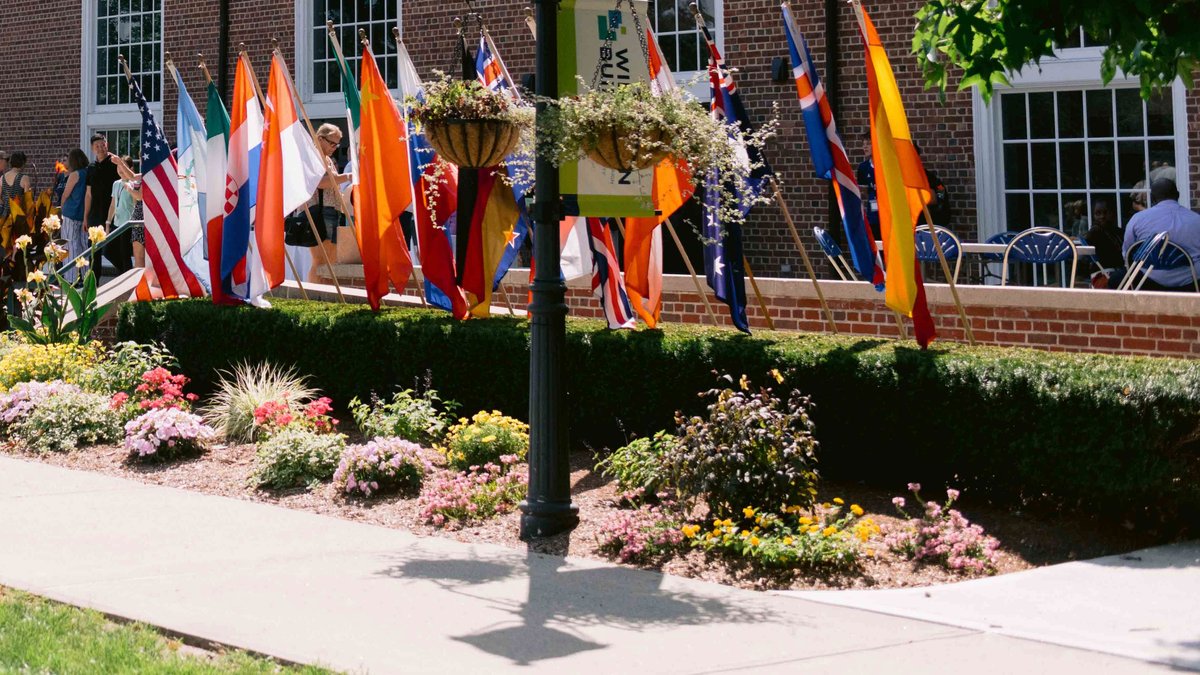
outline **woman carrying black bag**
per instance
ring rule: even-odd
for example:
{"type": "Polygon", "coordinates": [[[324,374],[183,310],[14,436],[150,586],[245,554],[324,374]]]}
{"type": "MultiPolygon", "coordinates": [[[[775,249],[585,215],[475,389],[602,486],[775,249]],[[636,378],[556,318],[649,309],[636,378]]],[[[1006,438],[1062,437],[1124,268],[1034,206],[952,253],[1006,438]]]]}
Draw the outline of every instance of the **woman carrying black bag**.
{"type": "Polygon", "coordinates": [[[325,261],[337,262],[337,229],[343,218],[341,211],[342,201],[337,193],[351,178],[350,174],[340,174],[332,157],[340,145],[343,135],[341,130],[335,125],[327,123],[321,125],[317,131],[317,142],[335,180],[328,175],[319,182],[317,191],[310,203],[310,209],[319,239],[314,238],[307,217],[302,210],[288,218],[285,224],[285,244],[310,247],[320,249],[312,252],[312,258],[307,277],[308,282],[319,282],[318,268],[325,265],[325,261]]]}

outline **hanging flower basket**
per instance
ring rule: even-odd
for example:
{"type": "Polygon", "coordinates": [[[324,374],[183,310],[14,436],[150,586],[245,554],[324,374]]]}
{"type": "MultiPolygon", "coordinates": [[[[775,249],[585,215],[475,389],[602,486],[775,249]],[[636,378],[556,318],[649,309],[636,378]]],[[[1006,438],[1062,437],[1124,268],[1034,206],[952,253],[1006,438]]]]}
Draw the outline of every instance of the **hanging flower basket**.
{"type": "Polygon", "coordinates": [[[587,143],[585,149],[587,157],[604,167],[619,172],[639,171],[655,166],[669,155],[667,149],[671,136],[670,131],[660,126],[654,126],[632,133],[629,129],[614,125],[606,128],[597,129],[594,143],[587,143]]]}
{"type": "Polygon", "coordinates": [[[507,92],[489,90],[475,80],[453,80],[444,76],[430,84],[422,98],[410,97],[407,102],[412,118],[420,124],[428,140],[441,159],[463,168],[475,169],[496,166],[517,149],[523,134],[532,127],[533,117],[532,109],[519,105],[515,98],[507,92]]]}
{"type": "Polygon", "coordinates": [[[440,157],[451,163],[464,168],[483,168],[497,165],[518,146],[521,134],[521,128],[512,121],[501,119],[444,119],[427,122],[424,126],[427,138],[440,157]]]}

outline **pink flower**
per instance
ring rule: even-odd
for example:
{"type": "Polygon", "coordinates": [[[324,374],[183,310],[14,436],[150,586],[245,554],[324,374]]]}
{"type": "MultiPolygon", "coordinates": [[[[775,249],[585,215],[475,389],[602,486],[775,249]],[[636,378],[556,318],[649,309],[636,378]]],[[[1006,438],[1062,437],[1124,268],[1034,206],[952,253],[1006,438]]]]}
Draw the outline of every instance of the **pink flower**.
{"type": "Polygon", "coordinates": [[[948,499],[951,501],[957,500],[960,494],[959,490],[953,489],[948,489],[947,492],[948,499]]]}
{"type": "Polygon", "coordinates": [[[903,508],[906,502],[904,498],[897,496],[892,499],[892,503],[898,508],[903,508]]]}
{"type": "Polygon", "coordinates": [[[918,483],[908,483],[907,487],[909,491],[914,492],[919,492],[922,486],[918,483]]]}

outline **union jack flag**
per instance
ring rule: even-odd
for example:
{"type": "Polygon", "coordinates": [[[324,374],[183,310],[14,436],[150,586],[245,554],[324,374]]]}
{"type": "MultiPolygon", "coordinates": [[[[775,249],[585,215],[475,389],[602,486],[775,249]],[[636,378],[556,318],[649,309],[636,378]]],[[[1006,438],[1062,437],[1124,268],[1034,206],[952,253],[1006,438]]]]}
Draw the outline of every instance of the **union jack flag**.
{"type": "MultiPolygon", "coordinates": [[[[183,262],[178,235],[179,219],[178,168],[165,135],[149,109],[141,89],[136,80],[130,79],[130,87],[142,116],[141,145],[142,192],[144,208],[144,230],[147,261],[164,298],[205,296],[204,289],[190,269],[183,262]]],[[[147,276],[143,276],[135,294],[138,299],[154,298],[147,276]]]]}
{"type": "Polygon", "coordinates": [[[863,278],[870,280],[881,289],[884,278],[873,234],[864,219],[861,193],[842,141],[839,136],[830,105],[804,36],[796,29],[788,4],[781,4],[785,32],[814,168],[819,177],[832,182],[854,267],[863,278]]]}
{"type": "Polygon", "coordinates": [[[620,269],[610,231],[610,219],[587,218],[588,243],[592,253],[593,264],[592,287],[593,294],[600,298],[609,329],[632,329],[636,322],[621,275],[620,269]]]}

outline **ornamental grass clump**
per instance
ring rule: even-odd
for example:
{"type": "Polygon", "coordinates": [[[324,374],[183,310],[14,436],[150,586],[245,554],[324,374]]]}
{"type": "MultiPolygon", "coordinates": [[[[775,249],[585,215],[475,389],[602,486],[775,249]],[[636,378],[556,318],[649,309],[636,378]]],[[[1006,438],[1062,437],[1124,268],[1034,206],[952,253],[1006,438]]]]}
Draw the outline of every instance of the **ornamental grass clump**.
{"type": "MultiPolygon", "coordinates": [[[[753,388],[744,374],[735,387],[715,388],[700,395],[713,401],[707,407],[707,417],[676,418],[679,425],[679,441],[666,457],[671,482],[683,501],[703,498],[714,517],[728,517],[748,505],[758,508],[776,508],[780,503],[809,508],[816,493],[816,441],[813,437],[813,424],[809,416],[810,399],[793,390],[785,404],[769,387],[753,388]]],[[[776,370],[771,374],[779,383],[783,378],[776,370]]],[[[724,375],[726,383],[733,379],[724,375]]]]}
{"type": "Polygon", "coordinates": [[[502,414],[498,411],[481,411],[469,419],[461,418],[455,426],[451,427],[440,449],[446,457],[447,463],[451,468],[459,471],[470,470],[489,464],[499,464],[503,456],[514,456],[519,460],[524,459],[529,447],[528,424],[502,414]]]}
{"type": "Polygon", "coordinates": [[[515,455],[505,455],[496,463],[490,463],[456,474],[439,476],[428,482],[418,501],[422,520],[437,527],[456,528],[501,514],[509,513],[526,494],[528,483],[528,467],[515,455]]]}
{"type": "MultiPolygon", "coordinates": [[[[999,542],[993,537],[986,535],[982,527],[972,523],[952,507],[961,493],[955,489],[947,489],[947,501],[943,505],[933,501],[924,503],[924,513],[919,517],[914,517],[904,510],[906,503],[904,497],[895,497],[892,502],[907,521],[901,528],[888,533],[884,541],[889,549],[914,561],[932,563],[957,572],[980,574],[994,574],[999,557],[999,542]]],[[[907,486],[916,499],[917,504],[921,503],[920,484],[911,483],[907,486]]]]}
{"type": "Polygon", "coordinates": [[[203,422],[203,418],[178,407],[150,408],[138,417],[126,423],[124,427],[125,436],[123,445],[129,452],[129,460],[142,462],[163,461],[200,454],[216,436],[216,432],[203,422]]]}
{"type": "Polygon", "coordinates": [[[405,389],[394,394],[390,402],[373,395],[369,404],[354,398],[349,405],[350,412],[357,426],[365,437],[398,437],[417,443],[433,443],[442,439],[449,425],[449,413],[458,406],[452,401],[442,402],[436,390],[427,389],[424,394],[419,394],[411,389],[405,389]]]}
{"type": "Polygon", "coordinates": [[[275,489],[284,489],[309,486],[332,478],[346,448],[346,437],[341,434],[320,434],[306,429],[293,427],[285,429],[258,444],[251,479],[256,486],[275,489]]]}
{"type": "Polygon", "coordinates": [[[232,373],[224,373],[218,384],[216,393],[202,413],[207,422],[227,439],[236,442],[252,442],[262,434],[262,428],[256,424],[255,411],[268,402],[283,401],[289,409],[293,406],[301,407],[316,396],[316,390],[308,386],[305,378],[297,374],[296,370],[265,363],[254,365],[244,363],[235,367],[232,373]]]}
{"type": "Polygon", "coordinates": [[[767,567],[797,569],[811,572],[824,571],[847,571],[857,567],[864,553],[874,556],[874,550],[865,547],[871,539],[880,534],[880,527],[857,505],[853,504],[846,508],[840,498],[812,509],[799,506],[784,506],[777,512],[762,510],[749,506],[743,508],[738,518],[713,519],[710,530],[696,524],[685,525],[681,530],[694,547],[702,549],[751,559],[767,567]]]}
{"type": "Polygon", "coordinates": [[[333,486],[344,494],[367,498],[378,494],[419,489],[425,475],[432,470],[432,465],[420,456],[421,447],[401,438],[377,438],[366,444],[350,446],[343,453],[333,477],[333,486]]]}

